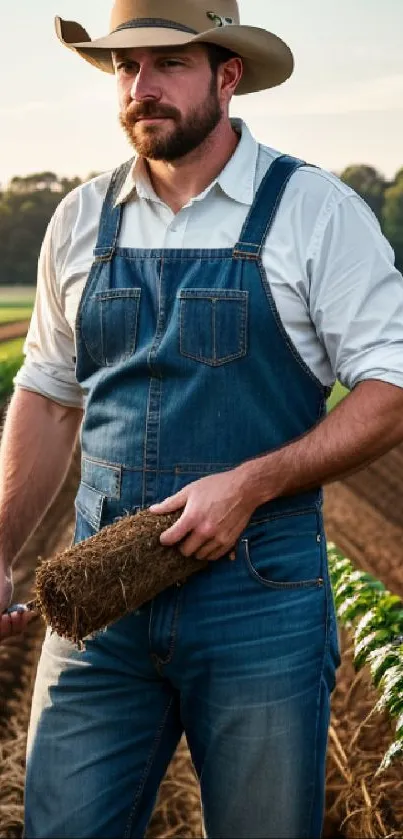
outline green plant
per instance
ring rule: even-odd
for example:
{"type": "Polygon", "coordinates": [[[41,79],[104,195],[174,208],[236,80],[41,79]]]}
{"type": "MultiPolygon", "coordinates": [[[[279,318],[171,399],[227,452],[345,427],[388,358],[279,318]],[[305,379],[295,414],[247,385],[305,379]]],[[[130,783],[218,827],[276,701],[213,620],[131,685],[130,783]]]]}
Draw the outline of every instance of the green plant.
{"type": "Polygon", "coordinates": [[[373,683],[380,693],[380,697],[371,713],[387,709],[392,718],[396,719],[396,737],[384,756],[376,774],[380,774],[389,767],[393,760],[403,756],[403,603],[399,597],[390,593],[382,583],[367,573],[356,569],[351,561],[342,555],[335,545],[330,544],[328,548],[329,570],[338,618],[353,633],[354,647],[354,663],[357,671],[368,664],[373,683]]]}

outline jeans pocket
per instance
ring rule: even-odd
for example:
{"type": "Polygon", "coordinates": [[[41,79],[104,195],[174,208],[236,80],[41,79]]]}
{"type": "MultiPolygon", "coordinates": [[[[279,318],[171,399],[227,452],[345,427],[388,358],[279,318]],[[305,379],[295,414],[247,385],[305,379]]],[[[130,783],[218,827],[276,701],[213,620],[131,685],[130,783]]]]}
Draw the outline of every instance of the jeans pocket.
{"type": "Polygon", "coordinates": [[[247,351],[248,291],[232,289],[188,289],[179,291],[180,307],[180,353],[186,357],[211,366],[219,366],[245,356],[247,351]]]}
{"type": "Polygon", "coordinates": [[[86,306],[86,316],[82,323],[82,334],[88,351],[93,360],[100,366],[112,366],[117,363],[127,360],[134,352],[136,347],[141,288],[121,288],[119,289],[107,289],[96,293],[87,299],[86,306]]]}
{"type": "Polygon", "coordinates": [[[106,498],[107,497],[81,481],[75,501],[76,517],[76,523],[73,544],[83,541],[96,533],[100,530],[106,498]]]}
{"type": "Polygon", "coordinates": [[[323,569],[323,553],[321,549],[321,533],[316,510],[312,512],[293,514],[264,521],[251,525],[246,532],[246,538],[242,539],[243,554],[248,572],[261,585],[274,590],[294,590],[310,588],[320,588],[324,586],[323,569]]]}

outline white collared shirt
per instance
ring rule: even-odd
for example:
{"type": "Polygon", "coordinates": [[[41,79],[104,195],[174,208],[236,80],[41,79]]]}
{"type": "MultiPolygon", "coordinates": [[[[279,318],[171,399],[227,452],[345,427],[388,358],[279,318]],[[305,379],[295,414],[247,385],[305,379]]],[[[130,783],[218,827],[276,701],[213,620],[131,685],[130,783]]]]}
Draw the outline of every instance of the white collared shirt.
{"type": "MultiPolygon", "coordinates": [[[[293,174],[262,252],[262,260],[278,311],[289,337],[311,371],[323,385],[331,386],[337,378],[350,389],[364,379],[378,379],[403,387],[403,278],[394,266],[394,255],[372,212],[357,194],[333,175],[319,168],[306,167],[293,174]]],[[[92,264],[102,206],[111,177],[110,171],[74,189],[58,206],[45,236],[39,261],[36,303],[24,348],[25,361],[15,380],[16,385],[39,393],[65,405],[83,406],[82,392],[75,378],[75,321],[80,298],[92,264]]],[[[243,122],[232,121],[242,135],[234,154],[215,181],[176,214],[155,195],[141,159],[135,162],[117,200],[125,204],[118,246],[127,248],[160,249],[232,248],[236,243],[258,187],[269,165],[281,152],[258,145],[243,122]]]]}

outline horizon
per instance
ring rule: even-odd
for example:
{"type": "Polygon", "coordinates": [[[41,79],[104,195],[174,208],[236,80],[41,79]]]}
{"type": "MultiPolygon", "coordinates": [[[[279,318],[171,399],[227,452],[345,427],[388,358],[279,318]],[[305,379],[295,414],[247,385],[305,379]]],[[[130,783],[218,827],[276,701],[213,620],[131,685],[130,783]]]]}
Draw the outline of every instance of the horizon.
{"type": "MultiPolygon", "coordinates": [[[[379,0],[342,0],[324,12],[322,0],[289,0],[270,10],[266,0],[254,0],[253,5],[240,0],[241,22],[272,30],[289,44],[295,56],[295,72],[289,81],[275,89],[234,99],[230,115],[244,118],[259,141],[339,174],[349,165],[365,164],[375,168],[389,181],[403,165],[403,74],[400,43],[403,20],[402,0],[384,0],[382,17],[379,12],[379,0]]],[[[0,119],[3,153],[0,160],[0,183],[5,185],[15,176],[25,176],[43,171],[52,171],[61,177],[86,177],[90,172],[110,170],[129,157],[132,151],[118,123],[115,80],[91,66],[58,42],[53,26],[54,15],[77,20],[96,38],[108,32],[110,0],[86,0],[84,11],[81,0],[41,0],[40,8],[22,0],[22,5],[9,7],[7,13],[8,37],[0,56],[2,75],[8,82],[3,86],[0,119]],[[18,61],[14,45],[18,38],[18,61]]]]}

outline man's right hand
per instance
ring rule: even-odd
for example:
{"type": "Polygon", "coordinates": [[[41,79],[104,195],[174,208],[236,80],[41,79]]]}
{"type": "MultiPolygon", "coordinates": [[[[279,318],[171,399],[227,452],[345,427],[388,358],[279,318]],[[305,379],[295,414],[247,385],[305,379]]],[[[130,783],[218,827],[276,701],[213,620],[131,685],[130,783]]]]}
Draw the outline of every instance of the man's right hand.
{"type": "Polygon", "coordinates": [[[4,614],[4,611],[8,608],[11,601],[13,591],[12,576],[11,569],[0,565],[0,642],[10,637],[20,634],[26,627],[29,622],[36,613],[30,612],[14,612],[11,614],[4,614]]]}

